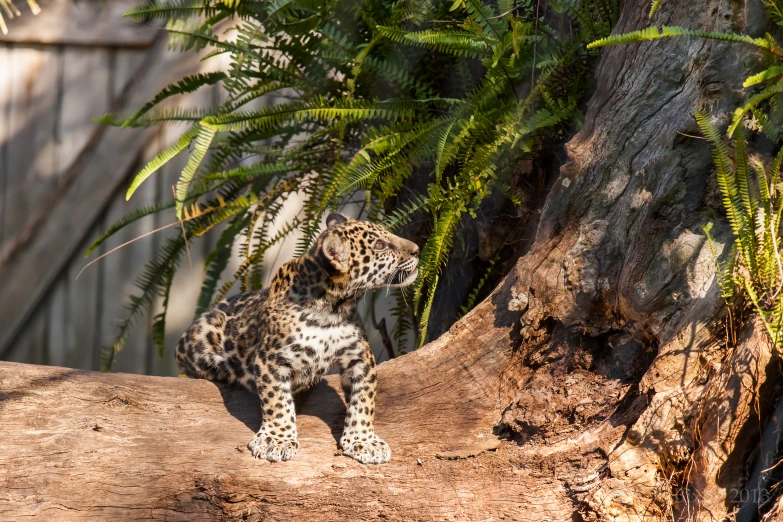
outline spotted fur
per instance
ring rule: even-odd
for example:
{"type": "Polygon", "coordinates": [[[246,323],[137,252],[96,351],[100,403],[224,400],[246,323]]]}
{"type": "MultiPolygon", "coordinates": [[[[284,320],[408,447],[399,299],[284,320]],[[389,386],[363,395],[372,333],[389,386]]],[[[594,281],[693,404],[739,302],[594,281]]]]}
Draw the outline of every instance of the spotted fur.
{"type": "Polygon", "coordinates": [[[231,297],[199,317],[180,339],[176,354],[179,365],[188,376],[239,383],[259,394],[263,411],[262,425],[248,445],[254,457],[275,461],[292,459],[299,447],[293,395],[314,385],[333,364],[339,368],[343,390],[348,404],[344,430],[340,443],[343,453],[365,464],[388,462],[391,454],[388,445],[375,434],[373,425],[376,382],[375,362],[356,308],[356,299],[368,290],[388,286],[406,286],[412,284],[417,275],[419,248],[413,243],[393,235],[379,225],[364,221],[350,220],[339,214],[331,214],[327,219],[327,227],[307,254],[283,265],[275,275],[268,289],[231,297]]]}

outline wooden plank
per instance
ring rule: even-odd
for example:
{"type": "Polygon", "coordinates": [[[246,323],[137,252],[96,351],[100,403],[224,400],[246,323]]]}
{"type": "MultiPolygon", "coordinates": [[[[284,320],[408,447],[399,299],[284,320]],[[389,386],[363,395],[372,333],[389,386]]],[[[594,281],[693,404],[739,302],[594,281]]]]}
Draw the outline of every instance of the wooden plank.
{"type": "MultiPolygon", "coordinates": [[[[101,334],[98,350],[114,343],[118,332],[117,323],[129,314],[124,306],[135,289],[133,283],[137,275],[154,254],[152,246],[153,237],[132,243],[99,263],[102,271],[101,297],[102,307],[99,319],[101,334]]],[[[114,370],[136,373],[146,373],[146,348],[149,319],[145,318],[136,324],[123,352],[118,355],[114,370]]],[[[100,227],[101,231],[105,230],[133,209],[150,204],[155,201],[155,183],[145,183],[138,190],[132,201],[125,201],[124,184],[115,194],[100,227]]],[[[113,96],[118,98],[129,83],[136,81],[134,74],[143,56],[137,51],[117,50],[114,57],[113,96]]],[[[155,217],[147,217],[127,227],[111,238],[101,247],[101,254],[106,252],[154,228],[155,217]]],[[[126,181],[125,186],[159,145],[158,132],[140,156],[126,181]]]]}
{"type": "MultiPolygon", "coordinates": [[[[19,362],[48,363],[84,369],[98,369],[103,327],[100,315],[101,296],[99,287],[104,277],[104,267],[101,263],[93,270],[89,270],[77,281],[76,276],[85,262],[80,254],[88,245],[83,243],[77,251],[68,268],[58,279],[36,311],[33,318],[23,327],[22,332],[11,348],[8,357],[19,362]],[[73,316],[73,310],[79,310],[78,316],[73,316]]],[[[110,68],[110,50],[77,48],[64,50],[62,109],[58,124],[59,141],[57,155],[59,165],[70,165],[88,141],[96,126],[91,121],[92,117],[108,110],[111,100],[117,97],[133,75],[143,57],[143,51],[127,50],[115,51],[121,55],[116,72],[110,68]],[[118,78],[117,83],[110,81],[112,71],[118,78]]],[[[118,192],[117,199],[122,206],[124,199],[118,192]]],[[[115,285],[107,284],[107,288],[118,291],[115,285]]],[[[126,269],[124,276],[126,280],[132,277],[126,269]]],[[[5,58],[5,46],[0,50],[4,53],[0,59],[5,58]]]]}
{"type": "Polygon", "coordinates": [[[92,119],[108,111],[112,100],[110,91],[111,85],[110,51],[101,49],[66,48],[63,53],[63,70],[61,107],[57,133],[58,137],[57,159],[59,170],[63,171],[71,166],[98,128],[98,124],[94,123],[92,119]]]}
{"type": "Polygon", "coordinates": [[[59,51],[52,49],[14,47],[10,50],[11,66],[10,90],[6,147],[6,177],[3,198],[4,215],[3,224],[3,241],[0,247],[0,264],[45,198],[56,185],[57,162],[56,153],[56,129],[58,98],[58,85],[61,73],[61,57],[59,51]]]}
{"type": "Polygon", "coordinates": [[[159,30],[155,24],[135,24],[122,15],[140,2],[133,0],[113,0],[109,2],[98,0],[45,0],[40,2],[43,11],[36,16],[32,16],[27,5],[20,5],[23,15],[10,21],[8,35],[0,35],[0,41],[30,44],[60,44],[72,46],[119,47],[145,48],[151,44],[159,30]]]}
{"type": "Polygon", "coordinates": [[[99,289],[101,273],[101,268],[85,271],[77,280],[76,278],[85,263],[83,254],[98,234],[91,234],[87,241],[83,242],[78,249],[63,277],[68,280],[69,290],[67,301],[72,317],[67,338],[68,356],[66,363],[68,367],[99,370],[99,360],[97,356],[99,308],[99,289]]]}
{"type": "MultiPolygon", "coordinates": [[[[154,131],[150,129],[124,129],[103,127],[98,134],[95,145],[79,158],[66,175],[70,182],[47,207],[48,215],[40,221],[40,226],[29,234],[29,240],[18,247],[7,262],[0,269],[0,286],[3,290],[3,299],[0,303],[0,316],[4,317],[4,327],[0,333],[0,358],[8,344],[56,276],[101,214],[107,200],[124,182],[139,153],[154,131]]],[[[130,99],[119,107],[121,111],[138,107],[171,82],[198,70],[198,56],[194,54],[185,55],[166,51],[166,40],[162,37],[150,54],[154,58],[145,71],[140,72],[144,79],[131,93],[130,99]]]]}
{"type": "MultiPolygon", "coordinates": [[[[149,236],[126,246],[105,258],[105,280],[103,300],[107,314],[102,320],[106,324],[126,318],[128,313],[124,306],[129,300],[130,295],[139,291],[132,283],[155,254],[153,237],[149,236]]],[[[149,372],[149,354],[152,349],[150,326],[151,318],[146,314],[135,326],[123,350],[117,356],[114,371],[144,374],[149,372]]],[[[154,182],[142,183],[131,201],[125,202],[123,189],[118,193],[111,210],[112,223],[124,215],[139,207],[154,204],[156,197],[156,187],[154,182]]],[[[123,229],[106,247],[112,248],[154,230],[155,224],[155,216],[148,216],[123,229]]],[[[158,139],[153,139],[147,150],[142,164],[148,160],[158,146],[158,139]]],[[[117,332],[113,327],[102,345],[109,345],[113,343],[117,332]]]]}
{"type": "MultiPolygon", "coordinates": [[[[9,124],[11,76],[8,74],[1,74],[0,77],[0,259],[2,259],[3,247],[5,240],[5,217],[7,212],[4,201],[8,172],[7,151],[7,144],[8,136],[10,131],[9,124]]],[[[11,68],[11,52],[8,45],[4,45],[0,44],[0,71],[9,71],[11,68]]]]}
{"type": "MultiPolygon", "coordinates": [[[[88,370],[98,370],[94,353],[98,339],[99,289],[101,270],[87,271],[77,280],[76,276],[85,263],[81,254],[89,244],[86,240],[79,248],[66,269],[59,276],[39,308],[49,307],[47,330],[48,364],[88,370]]],[[[24,334],[28,333],[28,327],[24,327],[24,334]]]]}
{"type": "MultiPolygon", "coordinates": [[[[47,306],[50,310],[47,332],[48,361],[51,365],[65,366],[68,356],[68,348],[66,344],[69,334],[69,326],[72,320],[77,319],[71,317],[71,311],[68,305],[68,299],[70,280],[59,276],[47,293],[46,300],[39,307],[47,306]]],[[[25,328],[24,333],[27,333],[25,328]]]]}
{"type": "Polygon", "coordinates": [[[49,311],[48,306],[40,306],[26,323],[19,336],[13,343],[7,355],[4,359],[13,362],[21,362],[39,364],[50,364],[48,353],[48,331],[49,311]]]}
{"type": "Polygon", "coordinates": [[[134,74],[138,69],[146,54],[145,51],[126,49],[118,49],[112,51],[114,56],[112,84],[112,91],[113,99],[119,99],[125,88],[130,84],[130,88],[135,88],[140,81],[134,74]]]}

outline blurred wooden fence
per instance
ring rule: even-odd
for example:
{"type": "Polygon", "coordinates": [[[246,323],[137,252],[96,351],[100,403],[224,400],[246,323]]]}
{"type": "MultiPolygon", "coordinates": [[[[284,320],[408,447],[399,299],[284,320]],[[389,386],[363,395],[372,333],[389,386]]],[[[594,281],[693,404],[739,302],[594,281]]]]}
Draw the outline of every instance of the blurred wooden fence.
{"type": "MultiPolygon", "coordinates": [[[[86,270],[77,281],[76,275],[86,262],[82,254],[97,235],[132,208],[171,199],[171,187],[182,164],[171,164],[126,203],[123,196],[130,177],[160,148],[177,137],[182,128],[155,130],[126,130],[103,127],[90,121],[106,111],[136,109],[171,81],[200,69],[198,57],[167,52],[165,34],[156,27],[134,24],[121,17],[135,2],[124,0],[107,2],[58,0],[42,3],[43,11],[37,18],[27,13],[11,22],[9,35],[0,38],[0,310],[0,355],[2,359],[92,369],[98,368],[100,346],[110,344],[116,332],[113,321],[126,315],[123,305],[133,291],[132,282],[144,263],[150,259],[163,238],[158,235],[135,242],[86,270]]],[[[144,373],[176,374],[172,356],[159,359],[151,348],[150,323],[145,319],[139,324],[117,362],[116,370],[144,373]]],[[[178,283],[166,336],[171,346],[190,320],[201,276],[204,250],[193,251],[193,274],[178,283]]],[[[138,221],[106,244],[101,253],[163,224],[164,215],[138,221]]],[[[178,102],[193,105],[213,104],[219,93],[208,88],[178,102]]],[[[207,248],[211,237],[200,244],[207,248]]]]}

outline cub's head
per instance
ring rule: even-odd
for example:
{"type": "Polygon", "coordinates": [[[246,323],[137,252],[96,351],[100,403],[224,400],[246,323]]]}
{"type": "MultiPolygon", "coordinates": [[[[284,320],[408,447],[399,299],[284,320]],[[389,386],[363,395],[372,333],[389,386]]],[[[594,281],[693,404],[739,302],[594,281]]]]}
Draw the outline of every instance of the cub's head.
{"type": "Polygon", "coordinates": [[[394,235],[380,225],[366,221],[352,220],[338,213],[332,213],[326,219],[327,228],[318,239],[316,246],[337,272],[348,276],[347,293],[354,294],[382,287],[404,287],[412,284],[418,275],[419,247],[414,243],[394,235]]]}

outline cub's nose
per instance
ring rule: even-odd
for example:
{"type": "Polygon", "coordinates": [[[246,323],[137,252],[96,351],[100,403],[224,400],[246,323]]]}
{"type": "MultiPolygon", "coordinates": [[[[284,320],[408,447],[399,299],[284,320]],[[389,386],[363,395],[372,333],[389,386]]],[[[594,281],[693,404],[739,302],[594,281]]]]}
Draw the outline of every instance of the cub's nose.
{"type": "Polygon", "coordinates": [[[406,251],[411,255],[418,258],[419,256],[419,247],[414,242],[402,239],[401,243],[399,246],[402,250],[406,251]]]}

